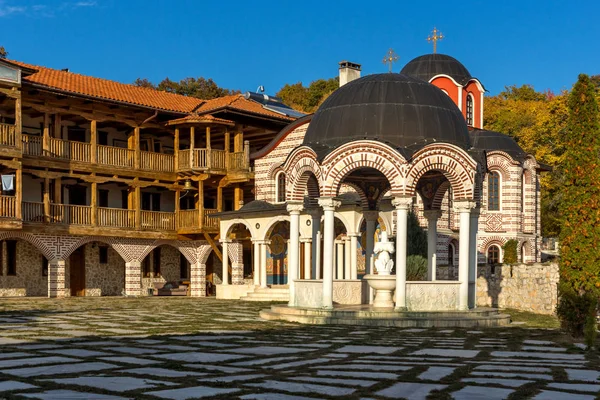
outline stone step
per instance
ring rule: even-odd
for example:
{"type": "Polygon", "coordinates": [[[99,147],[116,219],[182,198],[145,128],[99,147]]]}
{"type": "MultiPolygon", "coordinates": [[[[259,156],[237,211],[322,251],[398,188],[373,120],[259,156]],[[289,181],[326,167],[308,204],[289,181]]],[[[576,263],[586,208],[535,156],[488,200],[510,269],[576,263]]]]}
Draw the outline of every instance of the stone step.
{"type": "Polygon", "coordinates": [[[286,285],[275,285],[277,286],[266,288],[255,288],[253,292],[249,292],[246,296],[242,297],[241,300],[246,301],[276,301],[289,302],[289,287],[286,285]]]}

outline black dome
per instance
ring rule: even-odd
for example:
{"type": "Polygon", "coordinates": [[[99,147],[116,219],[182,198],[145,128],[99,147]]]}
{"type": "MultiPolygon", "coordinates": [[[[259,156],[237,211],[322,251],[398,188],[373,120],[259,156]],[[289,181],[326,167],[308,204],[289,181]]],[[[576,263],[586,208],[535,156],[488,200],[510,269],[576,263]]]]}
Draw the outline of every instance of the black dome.
{"type": "Polygon", "coordinates": [[[364,139],[381,141],[397,149],[406,157],[428,144],[435,142],[442,142],[454,144],[466,150],[471,147],[468,130],[464,117],[449,96],[432,84],[402,74],[388,73],[371,75],[352,81],[333,92],[319,108],[310,122],[303,144],[312,147],[321,159],[337,147],[345,143],[364,139]]]}
{"type": "Polygon", "coordinates": [[[490,152],[493,151],[502,151],[507,153],[515,160],[523,162],[527,154],[516,142],[513,138],[508,135],[498,132],[478,129],[474,129],[470,133],[472,145],[476,149],[490,152]]]}
{"type": "Polygon", "coordinates": [[[444,74],[450,76],[460,84],[463,85],[469,81],[472,77],[466,67],[456,59],[450,56],[436,53],[424,55],[416,58],[407,63],[400,73],[421,79],[429,82],[431,78],[437,75],[444,74]]]}

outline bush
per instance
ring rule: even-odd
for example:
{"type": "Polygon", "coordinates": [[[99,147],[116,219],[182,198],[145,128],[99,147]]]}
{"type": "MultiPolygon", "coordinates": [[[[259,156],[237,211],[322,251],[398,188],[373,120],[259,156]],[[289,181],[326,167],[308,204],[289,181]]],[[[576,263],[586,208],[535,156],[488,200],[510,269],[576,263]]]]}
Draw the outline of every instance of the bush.
{"type": "Polygon", "coordinates": [[[427,257],[427,245],[428,247],[427,238],[427,234],[425,230],[419,225],[419,221],[417,215],[411,209],[408,214],[407,227],[407,255],[419,255],[423,257],[427,257]]]}
{"type": "Polygon", "coordinates": [[[407,257],[406,276],[406,281],[421,281],[426,279],[427,275],[427,259],[420,255],[411,255],[407,257]]]}
{"type": "Polygon", "coordinates": [[[502,247],[504,252],[503,263],[506,264],[516,264],[518,261],[517,249],[518,243],[516,239],[511,239],[506,242],[502,247]]]}
{"type": "Polygon", "coordinates": [[[560,288],[560,296],[557,308],[557,314],[560,320],[562,328],[574,337],[581,337],[585,336],[586,343],[588,347],[592,347],[595,341],[597,333],[596,311],[598,304],[598,298],[590,293],[578,294],[571,288],[563,284],[560,288]]]}

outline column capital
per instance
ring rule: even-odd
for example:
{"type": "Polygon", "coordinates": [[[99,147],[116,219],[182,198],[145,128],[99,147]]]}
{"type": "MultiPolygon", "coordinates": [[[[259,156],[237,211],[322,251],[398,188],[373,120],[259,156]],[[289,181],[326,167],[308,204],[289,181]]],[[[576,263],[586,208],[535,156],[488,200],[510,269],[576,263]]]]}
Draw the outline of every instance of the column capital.
{"type": "Polygon", "coordinates": [[[425,210],[423,211],[424,217],[428,220],[436,220],[440,218],[442,214],[442,211],[437,209],[433,210],[425,210]]]}
{"type": "Polygon", "coordinates": [[[364,211],[363,212],[363,216],[366,222],[367,221],[377,221],[379,217],[379,211],[375,210],[366,210],[364,211]]]}
{"type": "Polygon", "coordinates": [[[335,211],[335,209],[341,205],[341,201],[338,200],[332,197],[321,197],[319,198],[318,199],[318,203],[324,210],[329,211],[335,211]]]}
{"type": "Polygon", "coordinates": [[[395,208],[397,210],[407,210],[411,208],[413,204],[413,200],[412,197],[396,197],[392,199],[392,204],[395,208]]]}
{"type": "Polygon", "coordinates": [[[304,208],[303,202],[301,201],[288,201],[286,205],[286,210],[288,211],[290,215],[299,215],[300,213],[304,208]]]}
{"type": "Polygon", "coordinates": [[[454,211],[460,213],[469,213],[474,209],[476,208],[476,202],[475,202],[471,200],[455,200],[454,203],[454,211]]]}
{"type": "Polygon", "coordinates": [[[233,240],[231,239],[225,238],[227,239],[220,239],[219,242],[223,244],[225,243],[229,244],[233,242],[233,240]]]}

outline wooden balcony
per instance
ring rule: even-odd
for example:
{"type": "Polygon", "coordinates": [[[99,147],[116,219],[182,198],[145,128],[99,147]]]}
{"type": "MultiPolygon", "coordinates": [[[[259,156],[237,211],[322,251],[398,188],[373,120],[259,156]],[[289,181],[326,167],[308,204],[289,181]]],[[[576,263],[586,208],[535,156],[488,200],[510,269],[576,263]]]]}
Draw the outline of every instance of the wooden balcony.
{"type": "Polygon", "coordinates": [[[153,211],[141,211],[141,230],[146,230],[175,231],[175,213],[171,212],[153,211]]]}
{"type": "Polygon", "coordinates": [[[92,149],[90,143],[71,141],[54,138],[50,138],[48,152],[44,155],[65,160],[83,162],[90,162],[92,149]]]}
{"type": "Polygon", "coordinates": [[[103,227],[119,228],[130,229],[135,229],[135,210],[123,209],[109,208],[105,208],[99,207],[97,216],[98,226],[103,227]]]}
{"type": "Polygon", "coordinates": [[[0,218],[16,218],[16,198],[13,196],[0,196],[0,218]]]}
{"type": "Polygon", "coordinates": [[[17,147],[16,129],[15,125],[0,123],[0,146],[17,147]]]}
{"type": "Polygon", "coordinates": [[[158,153],[152,152],[142,151],[140,155],[140,168],[144,170],[154,171],[169,172],[175,172],[174,156],[169,154],[158,153]]]}
{"type": "Polygon", "coordinates": [[[177,228],[178,232],[183,233],[215,232],[218,232],[219,228],[219,222],[218,218],[210,216],[218,211],[215,209],[203,209],[203,217],[202,222],[199,217],[200,213],[198,209],[192,209],[190,210],[179,210],[177,217],[177,228]]]}
{"type": "Polygon", "coordinates": [[[127,168],[131,169],[135,167],[135,151],[130,149],[114,147],[110,146],[102,145],[97,145],[97,164],[103,165],[127,168]]]}

